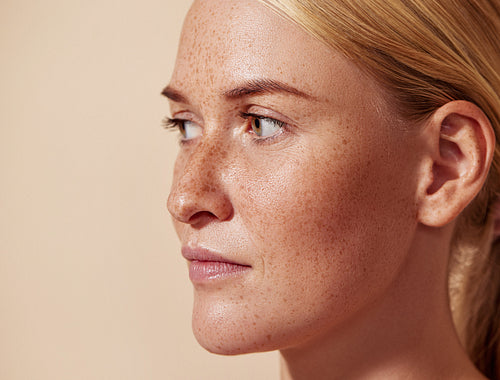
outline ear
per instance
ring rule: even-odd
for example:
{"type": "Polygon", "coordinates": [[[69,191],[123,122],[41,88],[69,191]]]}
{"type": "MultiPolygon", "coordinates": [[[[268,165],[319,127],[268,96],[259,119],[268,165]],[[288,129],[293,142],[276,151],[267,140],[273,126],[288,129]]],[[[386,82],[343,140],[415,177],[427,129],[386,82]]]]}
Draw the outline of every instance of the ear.
{"type": "Polygon", "coordinates": [[[425,225],[433,227],[442,227],[455,219],[480,191],[487,177],[493,156],[495,145],[495,135],[490,122],[481,109],[472,103],[465,101],[452,101],[437,109],[427,121],[422,132],[426,147],[422,170],[419,177],[418,198],[418,221],[425,225]]]}

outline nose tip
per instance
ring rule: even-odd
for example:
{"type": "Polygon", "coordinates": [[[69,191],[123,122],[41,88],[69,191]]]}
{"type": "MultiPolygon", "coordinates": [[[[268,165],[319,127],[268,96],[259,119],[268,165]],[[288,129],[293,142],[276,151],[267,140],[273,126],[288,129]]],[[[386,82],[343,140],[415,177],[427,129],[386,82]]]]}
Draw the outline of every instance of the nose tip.
{"type": "Polygon", "coordinates": [[[196,224],[202,220],[212,219],[222,221],[230,219],[233,214],[233,207],[226,193],[221,186],[210,186],[202,181],[198,180],[187,180],[185,176],[182,180],[174,184],[167,201],[167,208],[171,215],[179,222],[192,225],[196,224]]]}
{"type": "Polygon", "coordinates": [[[169,195],[167,202],[167,208],[172,217],[177,220],[183,223],[188,223],[192,215],[196,214],[195,208],[190,204],[189,199],[187,199],[185,195],[175,195],[173,191],[169,195]]]}

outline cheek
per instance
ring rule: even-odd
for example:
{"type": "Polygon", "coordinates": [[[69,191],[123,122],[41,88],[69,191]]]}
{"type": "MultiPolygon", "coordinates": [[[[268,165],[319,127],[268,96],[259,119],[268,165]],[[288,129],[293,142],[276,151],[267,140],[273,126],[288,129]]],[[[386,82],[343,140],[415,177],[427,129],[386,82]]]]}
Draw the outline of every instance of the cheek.
{"type": "Polygon", "coordinates": [[[267,306],[266,315],[275,317],[277,326],[281,324],[283,313],[286,309],[287,320],[294,331],[299,326],[312,334],[317,330],[339,321],[362,306],[370,298],[383,291],[395,275],[402,262],[408,245],[412,221],[411,207],[401,208],[412,204],[411,186],[405,185],[405,178],[397,179],[393,167],[389,167],[390,157],[385,161],[380,159],[380,152],[346,146],[344,150],[312,150],[315,154],[307,154],[303,151],[284,160],[270,159],[265,166],[255,165],[255,172],[249,171],[239,192],[240,205],[234,205],[239,211],[253,245],[254,255],[262,259],[262,304],[267,306]]]}

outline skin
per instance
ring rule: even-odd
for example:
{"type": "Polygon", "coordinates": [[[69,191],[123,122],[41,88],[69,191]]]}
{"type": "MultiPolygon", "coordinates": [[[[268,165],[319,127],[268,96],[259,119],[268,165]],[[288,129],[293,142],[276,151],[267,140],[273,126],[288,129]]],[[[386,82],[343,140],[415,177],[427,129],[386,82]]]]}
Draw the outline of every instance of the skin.
{"type": "Polygon", "coordinates": [[[242,274],[194,284],[193,332],[201,345],[211,352],[228,355],[279,349],[282,354],[282,379],[432,378],[480,378],[461,349],[452,326],[446,291],[447,250],[453,226],[432,230],[421,226],[418,219],[422,182],[417,174],[428,164],[423,154],[429,142],[421,127],[403,122],[386,91],[360,68],[254,0],[195,1],[185,23],[174,73],[167,90],[173,118],[190,121],[201,135],[182,141],[168,204],[179,237],[184,247],[202,247],[251,268],[242,274]],[[285,126],[269,138],[258,137],[240,113],[247,112],[283,121],[285,126]],[[227,92],[259,79],[277,81],[297,90],[301,96],[281,89],[228,97],[227,92]]]}

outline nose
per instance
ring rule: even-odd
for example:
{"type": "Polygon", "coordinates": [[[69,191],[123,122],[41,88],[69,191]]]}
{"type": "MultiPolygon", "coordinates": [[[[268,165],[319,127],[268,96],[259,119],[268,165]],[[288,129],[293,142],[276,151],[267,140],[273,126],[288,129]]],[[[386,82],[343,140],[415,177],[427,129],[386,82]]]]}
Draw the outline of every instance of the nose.
{"type": "Polygon", "coordinates": [[[177,159],[172,188],[167,201],[167,207],[173,218],[180,222],[197,226],[216,220],[222,221],[230,219],[233,214],[233,208],[228,195],[228,183],[224,180],[229,177],[226,172],[228,168],[225,162],[225,153],[220,145],[211,144],[201,141],[188,152],[181,152],[177,159]]]}

